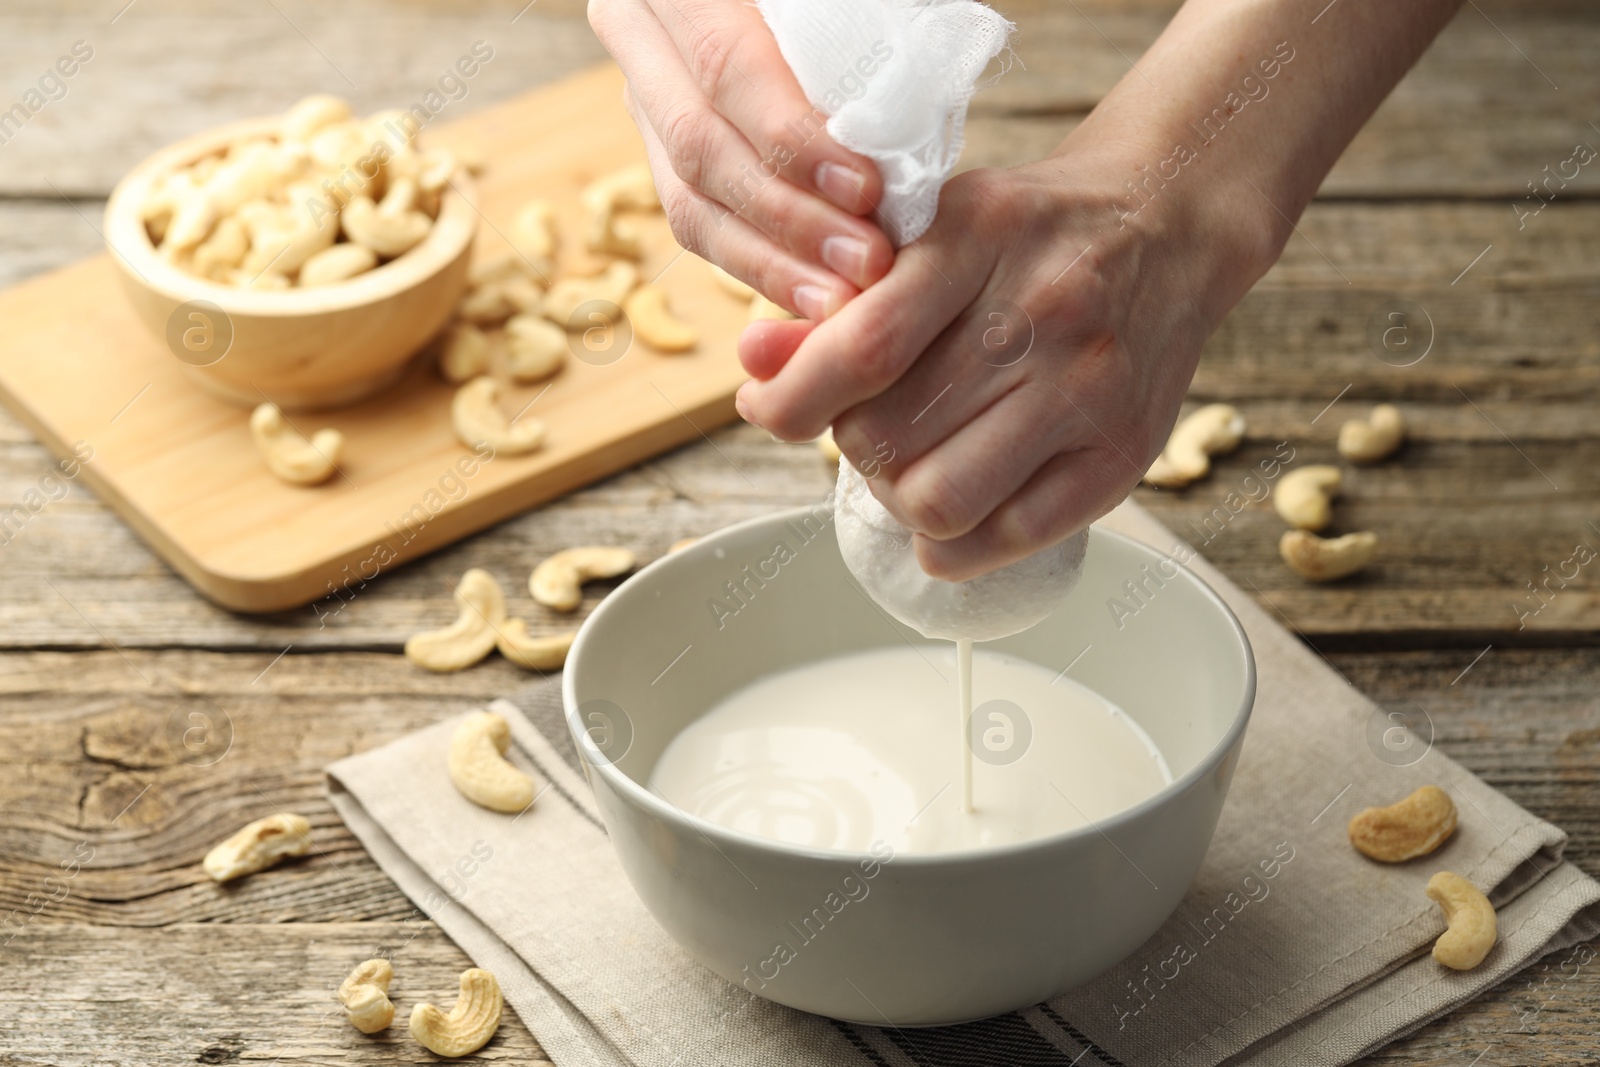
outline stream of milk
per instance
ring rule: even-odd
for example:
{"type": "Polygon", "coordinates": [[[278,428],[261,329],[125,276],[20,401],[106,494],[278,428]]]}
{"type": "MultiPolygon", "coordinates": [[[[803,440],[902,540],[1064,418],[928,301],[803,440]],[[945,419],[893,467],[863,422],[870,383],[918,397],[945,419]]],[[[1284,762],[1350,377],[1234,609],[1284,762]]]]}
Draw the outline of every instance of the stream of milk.
{"type": "Polygon", "coordinates": [[[670,742],[657,761],[649,784],[669,802],[719,825],[795,845],[825,849],[864,850],[881,839],[900,852],[927,853],[1007,844],[1042,837],[1104,819],[1153,795],[1172,780],[1160,750],[1125,712],[1095,692],[1040,665],[964,642],[960,647],[886,647],[825,659],[763,677],[724,698],[670,742]],[[960,707],[959,754],[952,747],[949,708],[960,707]]]}

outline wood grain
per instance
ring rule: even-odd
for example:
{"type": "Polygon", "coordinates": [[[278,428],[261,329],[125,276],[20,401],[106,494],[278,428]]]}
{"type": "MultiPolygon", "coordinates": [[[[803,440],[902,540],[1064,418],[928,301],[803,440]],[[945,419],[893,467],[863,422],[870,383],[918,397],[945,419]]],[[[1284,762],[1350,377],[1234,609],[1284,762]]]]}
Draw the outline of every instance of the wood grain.
{"type": "MultiPolygon", "coordinates": [[[[732,394],[745,379],[734,350],[749,307],[716,284],[708,265],[678,248],[660,214],[636,220],[644,256],[637,273],[667,292],[675,313],[694,325],[700,340],[690,352],[655,353],[624,324],[608,332],[610,349],[588,358],[587,334],[569,336],[573,356],[550,382],[504,389],[506,413],[527,411],[548,428],[544,445],[528,455],[471,450],[457,439],[449,417],[453,387],[439,379],[424,354],[397,385],[359,404],[303,417],[300,425],[338,429],[345,441],[336,478],[315,490],[283,484],[266,470],[250,438],[245,411],[201,393],[150,326],[150,309],[170,306],[165,291],[137,316],[124,300],[116,263],[140,260],[136,251],[89,260],[0,294],[0,314],[10,326],[0,343],[0,398],[57,453],[85,459],[79,475],[169,563],[206,596],[234,610],[261,612],[294,608],[676,445],[734,419],[732,394]]],[[[556,205],[567,257],[582,256],[580,191],[595,178],[643,160],[643,146],[621,103],[622,75],[607,64],[423,135],[430,145],[494,157],[475,198],[467,185],[446,198],[435,235],[484,220],[473,248],[480,262],[509,253],[505,232],[521,204],[538,196],[556,205]]],[[[349,334],[328,338],[310,365],[302,331],[331,328],[312,315],[280,329],[275,315],[235,309],[240,352],[204,372],[231,393],[250,388],[289,395],[314,383],[293,381],[278,366],[298,367],[335,390],[352,359],[339,359],[353,337],[392,342],[385,306],[396,300],[407,309],[397,328],[415,338],[428,290],[464,276],[464,242],[440,249],[449,264],[405,292],[382,290],[381,270],[350,284],[381,291],[356,317],[328,311],[349,334]]],[[[401,259],[396,280],[422,269],[401,259]]]]}
{"type": "MultiPolygon", "coordinates": [[[[332,1016],[331,988],[355,959],[394,950],[401,995],[448,999],[467,958],[412,909],[336,821],[321,790],[322,766],[515,687],[528,677],[497,659],[445,679],[414,670],[395,653],[406,635],[449,618],[447,583],[473,564],[494,570],[541,631],[563,625],[528,602],[519,579],[540,555],[578,543],[623,543],[650,559],[678,538],[825,494],[832,480],[814,451],[733,426],[393,571],[342,599],[266,618],[234,616],[201,600],[77,482],[0,546],[0,917],[38,901],[44,879],[82,843],[96,852],[69,889],[0,949],[0,1061],[19,1064],[414,1063],[416,1050],[400,1035],[364,1039],[332,1016]],[[318,853],[226,891],[198,877],[197,859],[222,831],[282,805],[311,815],[318,853]],[[211,766],[182,740],[199,716],[234,727],[226,757],[211,766]]],[[[1600,522],[1595,495],[1600,209],[1591,172],[1520,230],[1511,204],[1585,132],[1597,86],[1593,6],[1578,0],[1476,1],[1459,16],[1340,161],[1279,262],[1212,339],[1190,397],[1238,401],[1252,429],[1212,479],[1177,495],[1140,489],[1139,498],[1177,531],[1202,525],[1280,441],[1308,460],[1329,459],[1338,422],[1379,400],[1400,400],[1416,437],[1396,462],[1361,472],[1337,522],[1379,530],[1385,555],[1372,575],[1330,589],[1306,586],[1284,572],[1271,550],[1281,524],[1259,504],[1242,509],[1204,551],[1380,704],[1421,704],[1444,751],[1571,836],[1569,856],[1600,875],[1600,604],[1590,567],[1519,632],[1512,599],[1600,522]],[[1397,295],[1419,303],[1435,321],[1437,346],[1415,367],[1383,364],[1366,331],[1375,309],[1397,295]]],[[[577,0],[353,0],[334,6],[302,0],[243,6],[223,0],[141,0],[120,14],[101,0],[17,0],[0,11],[0,60],[16,92],[76,38],[97,48],[84,74],[0,150],[0,285],[97,252],[100,201],[123,170],[162,144],[231,119],[274,112],[308,90],[343,92],[365,110],[415,98],[475,38],[492,42],[497,58],[441,116],[463,115],[602,58],[577,0]]],[[[1062,5],[1056,0],[1006,0],[1026,63],[978,98],[965,164],[1006,165],[1046,153],[1126,69],[1174,8],[1170,0],[1062,5]]],[[[1600,965],[1556,955],[1363,1062],[1396,1066],[1593,1065],[1600,965]]],[[[50,459],[26,429],[0,410],[0,511],[40,486],[50,459]]],[[[531,1060],[542,1053],[511,1014],[479,1059],[531,1060]]]]}

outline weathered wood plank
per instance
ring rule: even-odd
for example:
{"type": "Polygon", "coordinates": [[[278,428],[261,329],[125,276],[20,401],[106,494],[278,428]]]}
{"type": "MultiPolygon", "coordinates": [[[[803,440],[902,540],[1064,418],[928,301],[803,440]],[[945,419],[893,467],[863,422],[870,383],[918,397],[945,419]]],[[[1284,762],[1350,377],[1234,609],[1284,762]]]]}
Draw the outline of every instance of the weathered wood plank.
{"type": "MultiPolygon", "coordinates": [[[[412,1003],[454,1004],[459,972],[472,964],[430,921],[392,923],[255,925],[178,924],[158,932],[38,926],[18,935],[3,949],[7,966],[0,968],[0,1008],[8,1022],[0,1032],[0,1054],[8,1063],[95,1067],[140,1067],[155,1063],[410,1064],[441,1061],[417,1046],[405,1029],[412,1003]],[[396,1021],[381,1034],[363,1035],[346,1021],[335,994],[339,983],[354,965],[379,953],[390,958],[396,972],[390,991],[397,1003],[396,1021]]],[[[480,1051],[458,1062],[507,1062],[548,1067],[541,1046],[514,1012],[507,1010],[495,1037],[480,1051]]]]}
{"type": "MultiPolygon", "coordinates": [[[[302,2],[218,10],[213,2],[155,5],[146,0],[112,25],[102,11],[53,14],[20,11],[0,16],[0,69],[42,73],[74,40],[87,40],[96,55],[71,81],[66,96],[46,104],[8,145],[0,195],[103,195],[130,166],[164,143],[235,118],[270,113],[310,90],[339,91],[369,109],[412,103],[473,41],[484,40],[497,51],[463,99],[442,109],[441,120],[604,58],[574,3],[538,5],[512,23],[521,3],[477,4],[453,12],[440,5],[326,7],[302,2]]],[[[1323,189],[1327,195],[1377,197],[1453,194],[1521,200],[1530,181],[1568,157],[1576,140],[1600,144],[1585,109],[1600,89],[1600,74],[1588,46],[1592,15],[1564,4],[1467,6],[1354,143],[1323,189]]],[[[1170,13],[1159,5],[1041,5],[1008,5],[1021,28],[1015,46],[1022,62],[976,101],[967,162],[993,164],[1037,157],[1050,149],[1118,78],[1162,29],[1170,13]]],[[[1600,169],[1582,168],[1562,196],[1600,191],[1600,169]]],[[[1309,26],[1296,45],[1311,62],[1316,54],[1316,28],[1309,26]]]]}
{"type": "MultiPolygon", "coordinates": [[[[53,1064],[65,1067],[144,1067],[150,1063],[414,1064],[420,1055],[399,1022],[383,1035],[362,1036],[339,1017],[334,990],[348,967],[382,949],[392,952],[399,1016],[410,1002],[449,1003],[466,957],[430,924],[296,924],[258,926],[188,924],[157,931],[106,930],[75,926],[39,927],[16,938],[6,950],[8,966],[0,969],[0,1002],[11,1025],[0,1031],[0,1053],[16,1064],[53,1064]]],[[[1497,1063],[1566,1067],[1593,1064],[1593,1014],[1600,1005],[1600,969],[1593,961],[1591,948],[1559,953],[1417,1033],[1361,1063],[1459,1067],[1490,1047],[1497,1063]]],[[[506,1012],[497,1035],[472,1062],[509,1061],[541,1067],[539,1044],[513,1012],[506,1012]]]]}
{"type": "MultiPolygon", "coordinates": [[[[336,821],[319,787],[321,766],[347,752],[373,747],[517,683],[521,675],[496,663],[444,678],[413,672],[394,656],[372,654],[290,655],[274,664],[270,655],[134,651],[126,661],[114,653],[31,653],[0,656],[0,699],[12,713],[0,721],[0,747],[10,767],[0,823],[0,916],[56,896],[30,923],[12,919],[0,974],[0,1001],[12,1025],[0,1030],[0,1053],[18,1062],[105,1064],[283,1058],[287,1062],[390,1063],[413,1052],[399,1030],[374,1041],[353,1033],[332,1011],[331,990],[353,962],[386,951],[396,961],[397,989],[408,1001],[447,996],[467,958],[421,920],[336,821]],[[281,806],[311,815],[317,852],[228,889],[199,876],[198,857],[232,824],[281,806]],[[235,729],[232,751],[211,767],[190,766],[166,742],[173,693],[184,693],[180,708],[227,706],[235,729]],[[87,851],[95,850],[75,876],[61,882],[60,861],[87,851]]],[[[1600,873],[1600,731],[1595,728],[1600,649],[1495,650],[1474,662],[1475,650],[1334,654],[1329,661],[1353,683],[1388,706],[1422,706],[1434,722],[1434,745],[1572,835],[1568,855],[1584,869],[1600,873]]],[[[1600,967],[1562,953],[1372,1060],[1383,1063],[1466,1063],[1492,1041],[1500,1062],[1582,1063],[1600,1001],[1600,967]]],[[[534,1040],[510,1019],[483,1057],[536,1055],[534,1040]]]]}
{"type": "MultiPolygon", "coordinates": [[[[66,896],[32,922],[151,926],[190,921],[245,922],[397,920],[411,907],[366,856],[326,803],[322,770],[335,759],[382,744],[525,684],[531,677],[496,659],[456,676],[431,676],[390,653],[288,654],[130,651],[0,654],[0,750],[12,772],[0,796],[0,916],[29,913],[28,893],[55,893],[42,882],[84,845],[93,850],[66,896]],[[197,866],[207,849],[239,825],[277,810],[298,811],[312,820],[315,851],[267,877],[221,890],[197,866]]],[[[1404,653],[1333,653],[1328,662],[1385,706],[1424,709],[1434,722],[1434,744],[1541,817],[1563,826],[1572,836],[1570,855],[1582,868],[1600,874],[1600,735],[1595,694],[1600,688],[1600,648],[1513,650],[1496,647],[1474,663],[1479,648],[1404,653]]]]}

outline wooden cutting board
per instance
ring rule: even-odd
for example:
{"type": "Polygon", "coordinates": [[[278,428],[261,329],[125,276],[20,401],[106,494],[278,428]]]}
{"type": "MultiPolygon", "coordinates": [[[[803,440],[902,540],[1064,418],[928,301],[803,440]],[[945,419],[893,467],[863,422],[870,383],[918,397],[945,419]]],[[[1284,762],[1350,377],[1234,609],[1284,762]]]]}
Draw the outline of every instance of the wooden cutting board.
{"type": "MultiPolygon", "coordinates": [[[[749,308],[717,285],[707,264],[676,247],[663,216],[637,216],[647,252],[640,273],[668,290],[675,313],[700,329],[698,349],[675,357],[659,354],[635,340],[622,358],[603,366],[573,358],[552,382],[508,389],[504,404],[513,412],[525,405],[547,425],[547,444],[535,454],[478,462],[451,432],[448,410],[452,392],[424,357],[391,389],[352,408],[294,417],[303,429],[331,426],[344,433],[343,476],[317,488],[291,487],[269,475],[252,445],[245,411],[211,398],[188,381],[178,360],[136,320],[107,255],[26,282],[0,295],[0,397],[58,455],[93,453],[79,475],[172,566],[207,597],[233,610],[263,613],[297,606],[361,582],[528,508],[691,440],[736,418],[731,396],[744,378],[734,348],[749,308]]],[[[423,140],[483,161],[476,257],[493,259],[509,249],[503,236],[518,205],[536,196],[556,202],[564,230],[563,251],[580,249],[579,190],[592,179],[644,158],[643,146],[623,107],[621,73],[608,64],[422,133],[423,140]]]]}

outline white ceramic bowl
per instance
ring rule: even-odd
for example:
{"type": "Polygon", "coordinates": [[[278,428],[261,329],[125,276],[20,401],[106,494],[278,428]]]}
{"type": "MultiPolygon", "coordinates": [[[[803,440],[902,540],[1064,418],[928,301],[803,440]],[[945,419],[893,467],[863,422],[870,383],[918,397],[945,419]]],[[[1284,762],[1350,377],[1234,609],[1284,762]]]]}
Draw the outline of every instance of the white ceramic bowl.
{"type": "Polygon", "coordinates": [[[1099,824],[1016,845],[873,861],[869,855],[793,847],[724,828],[681,811],[645,787],[658,755],[678,732],[729,693],[766,674],[828,656],[923,639],[873,608],[849,583],[826,508],[778,513],[728,528],[648,566],[609,595],[585,623],[569,654],[563,683],[566,715],[620,862],[646,906],[686,952],[725,978],[771,1000],[830,1017],[874,1025],[936,1025],[972,1020],[1037,1003],[1094,977],[1136,950],[1174,910],[1201,865],[1225,798],[1254,699],[1255,671],[1248,641],[1233,614],[1204,583],[1147,547],[1097,528],[1092,532],[1082,582],[1063,609],[1028,631],[986,646],[1060,670],[1090,645],[1070,675],[1123,707],[1161,748],[1175,779],[1157,795],[1099,824]],[[1119,626],[1106,604],[1129,581],[1145,585],[1146,605],[1119,626]],[[821,932],[804,941],[799,925],[843,887],[860,898],[822,919],[821,932]],[[743,587],[745,605],[733,615],[711,609],[731,581],[743,587]]]}

